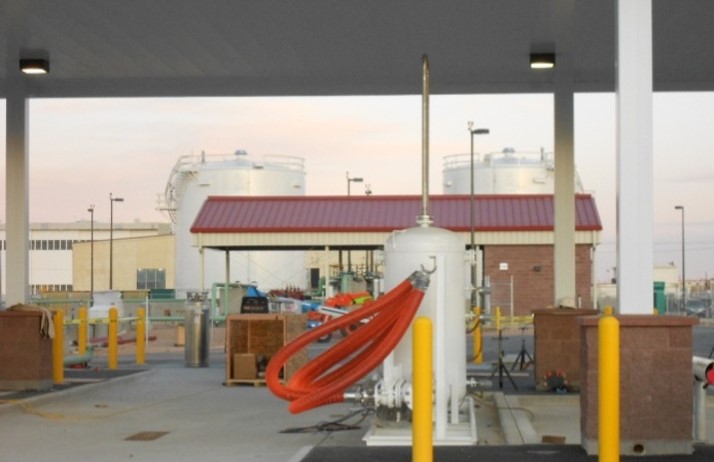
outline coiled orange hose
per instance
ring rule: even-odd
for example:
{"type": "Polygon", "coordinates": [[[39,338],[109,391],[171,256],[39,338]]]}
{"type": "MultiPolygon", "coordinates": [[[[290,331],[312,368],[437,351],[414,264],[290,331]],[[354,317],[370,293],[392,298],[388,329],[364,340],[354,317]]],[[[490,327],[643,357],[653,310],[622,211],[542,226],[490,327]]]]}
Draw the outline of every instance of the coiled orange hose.
{"type": "Polygon", "coordinates": [[[310,330],[286,345],[273,356],[266,369],[266,384],[276,396],[291,401],[288,408],[290,412],[296,414],[318,406],[344,401],[344,391],[378,366],[396,346],[408,328],[423,298],[428,282],[428,273],[416,272],[378,300],[366,304],[361,308],[310,330]],[[292,356],[319,338],[364,319],[370,319],[367,323],[301,368],[284,385],[279,378],[279,372],[292,356]],[[414,284],[419,279],[427,284],[414,284]]]}

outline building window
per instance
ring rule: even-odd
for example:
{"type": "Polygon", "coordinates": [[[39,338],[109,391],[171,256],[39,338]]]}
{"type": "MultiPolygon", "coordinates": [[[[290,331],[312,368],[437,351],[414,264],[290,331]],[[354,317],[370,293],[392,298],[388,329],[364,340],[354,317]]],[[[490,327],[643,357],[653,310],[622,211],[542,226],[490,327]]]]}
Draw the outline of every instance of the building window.
{"type": "Polygon", "coordinates": [[[137,284],[136,286],[138,290],[165,289],[166,287],[166,270],[162,268],[154,269],[137,269],[137,284]]]}

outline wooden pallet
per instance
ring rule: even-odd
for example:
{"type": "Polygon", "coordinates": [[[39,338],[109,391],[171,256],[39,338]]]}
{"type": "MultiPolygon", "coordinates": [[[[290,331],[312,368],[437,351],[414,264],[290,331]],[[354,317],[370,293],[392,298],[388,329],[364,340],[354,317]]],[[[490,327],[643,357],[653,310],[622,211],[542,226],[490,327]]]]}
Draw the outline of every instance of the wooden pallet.
{"type": "Polygon", "coordinates": [[[232,379],[227,381],[223,384],[226,386],[234,386],[251,385],[255,387],[261,387],[266,385],[265,379],[232,379]]]}

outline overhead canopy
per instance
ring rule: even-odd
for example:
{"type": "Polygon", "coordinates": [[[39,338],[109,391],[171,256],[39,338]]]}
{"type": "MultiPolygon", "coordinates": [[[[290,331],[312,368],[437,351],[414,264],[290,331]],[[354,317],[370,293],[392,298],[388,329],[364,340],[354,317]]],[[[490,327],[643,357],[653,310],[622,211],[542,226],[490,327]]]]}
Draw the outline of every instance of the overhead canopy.
{"type": "MultiPolygon", "coordinates": [[[[446,3],[429,0],[251,1],[162,0],[143,1],[87,0],[0,0],[0,98],[7,94],[6,78],[17,74],[19,57],[49,59],[50,75],[28,79],[30,95],[40,97],[346,95],[418,94],[421,55],[427,52],[432,63],[432,92],[443,94],[553,92],[553,72],[533,71],[528,66],[530,52],[556,52],[558,65],[572,68],[575,91],[615,91],[615,1],[521,0],[454,0],[446,3]]],[[[714,90],[714,8],[710,0],[653,0],[654,91],[714,90]]]]}

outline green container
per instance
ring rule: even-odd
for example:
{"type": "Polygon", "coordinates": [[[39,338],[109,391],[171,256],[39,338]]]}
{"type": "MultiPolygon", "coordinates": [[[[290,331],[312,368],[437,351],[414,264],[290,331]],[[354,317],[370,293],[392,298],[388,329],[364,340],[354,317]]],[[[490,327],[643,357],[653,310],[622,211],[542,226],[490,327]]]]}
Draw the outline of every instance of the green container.
{"type": "Polygon", "coordinates": [[[159,299],[161,300],[174,299],[175,295],[174,289],[151,289],[149,296],[152,299],[159,299]]]}
{"type": "Polygon", "coordinates": [[[665,295],[665,282],[660,281],[656,281],[653,283],[654,289],[653,293],[654,299],[654,307],[660,315],[666,314],[667,308],[667,303],[665,295]]]}

